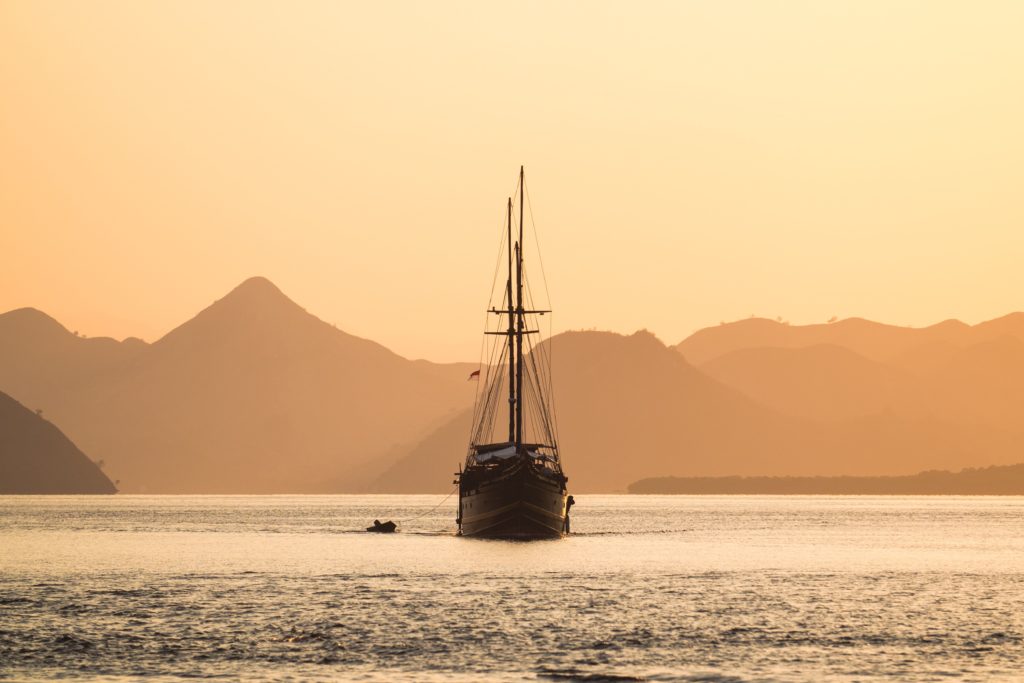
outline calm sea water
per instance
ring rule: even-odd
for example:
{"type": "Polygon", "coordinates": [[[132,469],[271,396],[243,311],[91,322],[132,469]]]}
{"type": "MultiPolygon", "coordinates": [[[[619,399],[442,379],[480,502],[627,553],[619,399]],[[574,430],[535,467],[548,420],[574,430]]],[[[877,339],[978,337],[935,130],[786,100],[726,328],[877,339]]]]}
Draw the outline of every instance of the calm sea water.
{"type": "Polygon", "coordinates": [[[517,543],[455,538],[453,499],[431,512],[442,496],[100,497],[0,497],[0,679],[224,679],[661,681],[872,680],[1012,680],[1024,678],[1024,498],[920,497],[687,497],[579,496],[573,517],[574,536],[560,541],[517,543]],[[406,519],[425,514],[391,536],[355,532],[375,519],[406,519]]]}

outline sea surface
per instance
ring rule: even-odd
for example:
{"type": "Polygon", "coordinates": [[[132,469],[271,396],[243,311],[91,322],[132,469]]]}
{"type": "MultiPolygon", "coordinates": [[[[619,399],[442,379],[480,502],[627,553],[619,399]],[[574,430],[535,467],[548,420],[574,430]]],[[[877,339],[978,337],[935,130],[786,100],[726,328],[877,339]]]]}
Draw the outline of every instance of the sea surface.
{"type": "Polygon", "coordinates": [[[0,679],[147,680],[306,680],[711,681],[1024,680],[1024,497],[576,496],[572,536],[560,541],[510,542],[463,539],[454,535],[455,500],[436,496],[117,496],[105,497],[0,497],[0,679]],[[406,520],[394,536],[359,532],[374,519],[406,520]]]}

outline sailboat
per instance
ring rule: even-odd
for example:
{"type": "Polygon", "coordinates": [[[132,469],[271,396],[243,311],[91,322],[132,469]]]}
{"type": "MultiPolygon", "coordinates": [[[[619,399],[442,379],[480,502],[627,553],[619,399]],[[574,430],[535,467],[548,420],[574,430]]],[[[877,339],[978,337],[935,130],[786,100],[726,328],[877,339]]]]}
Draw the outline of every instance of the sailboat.
{"type": "Polygon", "coordinates": [[[500,306],[494,304],[494,291],[488,312],[496,324],[484,333],[493,340],[487,362],[481,367],[471,435],[464,465],[457,474],[459,491],[458,524],[462,536],[518,539],[559,538],[568,532],[568,512],[573,502],[567,491],[567,478],[560,464],[551,388],[550,345],[532,342],[540,332],[539,318],[552,312],[534,308],[524,266],[523,229],[525,188],[525,173],[521,166],[516,194],[519,201],[517,240],[513,241],[513,197],[508,198],[503,245],[507,254],[507,276],[500,306]]]}

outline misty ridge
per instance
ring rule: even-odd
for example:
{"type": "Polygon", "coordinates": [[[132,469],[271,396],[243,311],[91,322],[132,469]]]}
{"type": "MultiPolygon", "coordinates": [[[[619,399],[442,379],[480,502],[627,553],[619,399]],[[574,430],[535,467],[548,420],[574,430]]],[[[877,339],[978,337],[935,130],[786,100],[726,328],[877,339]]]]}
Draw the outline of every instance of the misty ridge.
{"type": "MultiPolygon", "coordinates": [[[[0,315],[0,391],[51,421],[127,493],[239,493],[446,492],[465,454],[476,382],[467,380],[476,363],[440,364],[403,358],[375,342],[350,335],[306,312],[265,278],[252,278],[156,342],[79,337],[39,310],[22,308],[0,315]]],[[[856,319],[799,327],[757,318],[707,328],[670,347],[644,330],[631,335],[585,331],[564,332],[550,340],[560,449],[577,492],[622,492],[639,479],[670,477],[878,477],[1021,463],[1021,413],[1024,408],[1024,313],[1013,314],[973,326],[952,320],[925,328],[905,328],[856,319]]]]}

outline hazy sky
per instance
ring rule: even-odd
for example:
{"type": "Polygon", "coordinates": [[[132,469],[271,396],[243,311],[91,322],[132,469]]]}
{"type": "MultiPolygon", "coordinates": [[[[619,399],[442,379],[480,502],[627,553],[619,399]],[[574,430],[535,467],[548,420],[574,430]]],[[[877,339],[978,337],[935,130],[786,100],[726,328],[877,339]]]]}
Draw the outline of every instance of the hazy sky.
{"type": "Polygon", "coordinates": [[[559,328],[649,329],[671,344],[703,326],[756,314],[804,323],[851,315],[916,326],[955,316],[973,322],[1024,308],[1024,3],[932,1],[583,3],[163,2],[0,2],[0,310],[34,305],[85,334],[157,338],[251,275],[266,275],[311,313],[411,357],[471,361],[477,354],[505,199],[524,163],[559,328]]]}

